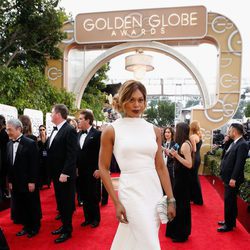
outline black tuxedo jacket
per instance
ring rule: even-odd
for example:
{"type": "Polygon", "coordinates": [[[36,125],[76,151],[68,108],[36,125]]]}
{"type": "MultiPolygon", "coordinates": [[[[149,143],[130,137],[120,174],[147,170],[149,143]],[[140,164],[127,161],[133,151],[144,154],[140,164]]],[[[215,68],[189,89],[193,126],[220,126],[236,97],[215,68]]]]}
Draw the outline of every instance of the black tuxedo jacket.
{"type": "Polygon", "coordinates": [[[78,134],[78,147],[77,160],[77,164],[78,172],[79,176],[88,175],[93,175],[94,171],[98,169],[98,162],[100,146],[100,140],[101,132],[92,127],[86,137],[83,146],[81,150],[80,145],[80,139],[81,133],[78,134]]]}
{"type": "MultiPolygon", "coordinates": [[[[0,129],[0,174],[2,175],[6,175],[6,156],[7,156],[6,152],[7,148],[7,144],[9,140],[9,138],[5,128],[4,127],[1,131],[0,129]]],[[[1,176],[0,178],[3,177],[5,176],[1,176]]]]}
{"type": "Polygon", "coordinates": [[[231,148],[226,152],[222,160],[221,165],[221,176],[224,183],[229,184],[230,179],[232,179],[236,180],[236,184],[237,186],[244,182],[244,167],[248,153],[249,149],[249,147],[246,141],[242,138],[235,142],[237,143],[231,142],[233,143],[231,148]]]}
{"type": "Polygon", "coordinates": [[[38,177],[39,166],[38,159],[38,149],[35,141],[22,135],[17,150],[14,165],[13,162],[13,142],[9,141],[7,145],[7,159],[8,177],[8,181],[13,185],[13,191],[22,192],[28,192],[28,183],[37,183],[38,177]]]}
{"type": "Polygon", "coordinates": [[[49,140],[47,146],[48,144],[47,153],[48,153],[47,160],[48,168],[50,171],[52,179],[59,179],[61,173],[71,176],[69,179],[74,179],[76,175],[76,165],[77,143],[77,133],[73,127],[69,123],[65,122],[56,135],[53,140],[51,146],[49,140]]]}

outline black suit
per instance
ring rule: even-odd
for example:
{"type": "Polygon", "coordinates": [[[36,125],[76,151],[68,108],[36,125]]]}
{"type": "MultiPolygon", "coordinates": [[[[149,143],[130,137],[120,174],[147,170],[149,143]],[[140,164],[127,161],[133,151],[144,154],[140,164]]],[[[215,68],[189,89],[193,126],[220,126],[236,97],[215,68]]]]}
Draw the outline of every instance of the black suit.
{"type": "Polygon", "coordinates": [[[249,150],[249,146],[243,138],[240,138],[236,143],[232,142],[232,145],[225,154],[222,160],[221,165],[221,176],[224,183],[225,190],[224,199],[224,210],[225,224],[230,228],[236,225],[237,209],[237,195],[239,188],[240,184],[244,182],[244,167],[249,150]],[[230,179],[236,180],[236,187],[233,188],[229,186],[230,179]]]}
{"type": "Polygon", "coordinates": [[[80,145],[80,141],[81,133],[79,133],[78,138],[78,148],[77,165],[79,177],[81,198],[82,198],[84,203],[83,208],[84,212],[85,220],[90,223],[96,222],[100,223],[100,211],[99,207],[100,197],[100,179],[96,179],[93,175],[96,169],[98,171],[98,162],[100,146],[100,140],[101,132],[97,130],[92,127],[86,137],[82,149],[81,149],[80,145]]]}
{"type": "Polygon", "coordinates": [[[50,145],[50,140],[48,143],[48,150],[47,162],[51,175],[54,185],[56,199],[57,203],[57,207],[60,213],[63,226],[63,233],[71,233],[73,229],[72,226],[72,216],[75,209],[75,188],[76,166],[77,140],[77,134],[74,128],[66,122],[65,122],[59,130],[50,145]],[[67,182],[59,182],[60,174],[64,174],[69,176],[67,182]]]}
{"type": "Polygon", "coordinates": [[[4,194],[7,194],[7,185],[6,181],[7,173],[7,169],[6,156],[7,156],[6,152],[7,144],[9,140],[9,138],[5,128],[2,128],[0,131],[0,203],[1,201],[1,200],[4,196],[4,194]]]}
{"type": "Polygon", "coordinates": [[[38,150],[35,141],[32,140],[24,136],[22,136],[19,143],[16,154],[15,158],[15,162],[13,164],[13,141],[8,142],[7,149],[8,182],[12,184],[12,194],[11,198],[12,212],[12,217],[14,221],[23,224],[25,230],[28,231],[35,230],[33,231],[38,231],[40,227],[41,211],[40,196],[39,198],[38,177],[39,166],[38,159],[38,150]],[[35,192],[29,192],[28,187],[28,183],[35,183],[35,192]]]}

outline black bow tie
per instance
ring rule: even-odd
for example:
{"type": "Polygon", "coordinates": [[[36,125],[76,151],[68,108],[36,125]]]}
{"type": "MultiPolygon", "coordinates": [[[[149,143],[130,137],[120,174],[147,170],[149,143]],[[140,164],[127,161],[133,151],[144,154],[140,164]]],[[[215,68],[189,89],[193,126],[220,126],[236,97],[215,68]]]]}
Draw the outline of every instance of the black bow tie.
{"type": "Polygon", "coordinates": [[[82,132],[81,130],[81,134],[88,134],[87,130],[83,130],[82,132]]]}
{"type": "Polygon", "coordinates": [[[15,143],[19,143],[20,142],[20,138],[16,140],[12,140],[13,144],[15,143]]]}
{"type": "Polygon", "coordinates": [[[57,126],[53,126],[53,130],[58,130],[57,126]]]}

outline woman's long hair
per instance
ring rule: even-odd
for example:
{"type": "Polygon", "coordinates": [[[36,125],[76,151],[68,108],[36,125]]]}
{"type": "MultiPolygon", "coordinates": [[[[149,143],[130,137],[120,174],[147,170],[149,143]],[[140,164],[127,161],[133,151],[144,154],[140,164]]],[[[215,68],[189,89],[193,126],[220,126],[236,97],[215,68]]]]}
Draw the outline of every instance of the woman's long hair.
{"type": "Polygon", "coordinates": [[[188,124],[183,122],[181,122],[177,124],[176,127],[175,135],[174,139],[176,143],[178,143],[181,148],[181,146],[186,140],[189,140],[189,133],[190,129],[188,124]]]}
{"type": "Polygon", "coordinates": [[[5,129],[6,123],[6,121],[4,116],[2,115],[0,115],[0,129],[1,131],[4,127],[5,129]]]}
{"type": "Polygon", "coordinates": [[[25,135],[32,135],[32,124],[30,119],[29,116],[25,115],[21,115],[20,114],[19,119],[22,123],[23,124],[23,128],[22,133],[25,135]]]}

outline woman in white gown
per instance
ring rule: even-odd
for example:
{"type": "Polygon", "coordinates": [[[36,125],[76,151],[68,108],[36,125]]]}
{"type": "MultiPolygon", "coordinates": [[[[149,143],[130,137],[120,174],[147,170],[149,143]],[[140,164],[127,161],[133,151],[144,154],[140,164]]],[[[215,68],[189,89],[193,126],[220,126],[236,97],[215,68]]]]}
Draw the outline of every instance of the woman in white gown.
{"type": "Polygon", "coordinates": [[[168,197],[168,216],[172,219],[175,215],[175,206],[169,176],[162,157],[161,140],[161,130],[144,120],[141,116],[146,107],[146,89],[142,83],[131,80],[124,83],[119,91],[118,104],[118,110],[123,114],[123,118],[117,120],[103,131],[101,141],[101,146],[99,158],[99,164],[100,174],[107,190],[114,203],[116,210],[116,216],[120,223],[111,247],[112,250],[156,250],[161,249],[159,241],[158,233],[160,222],[156,210],[156,206],[162,196],[162,186],[168,197]],[[108,169],[113,151],[121,171],[119,182],[118,198],[114,191],[108,169]]]}

